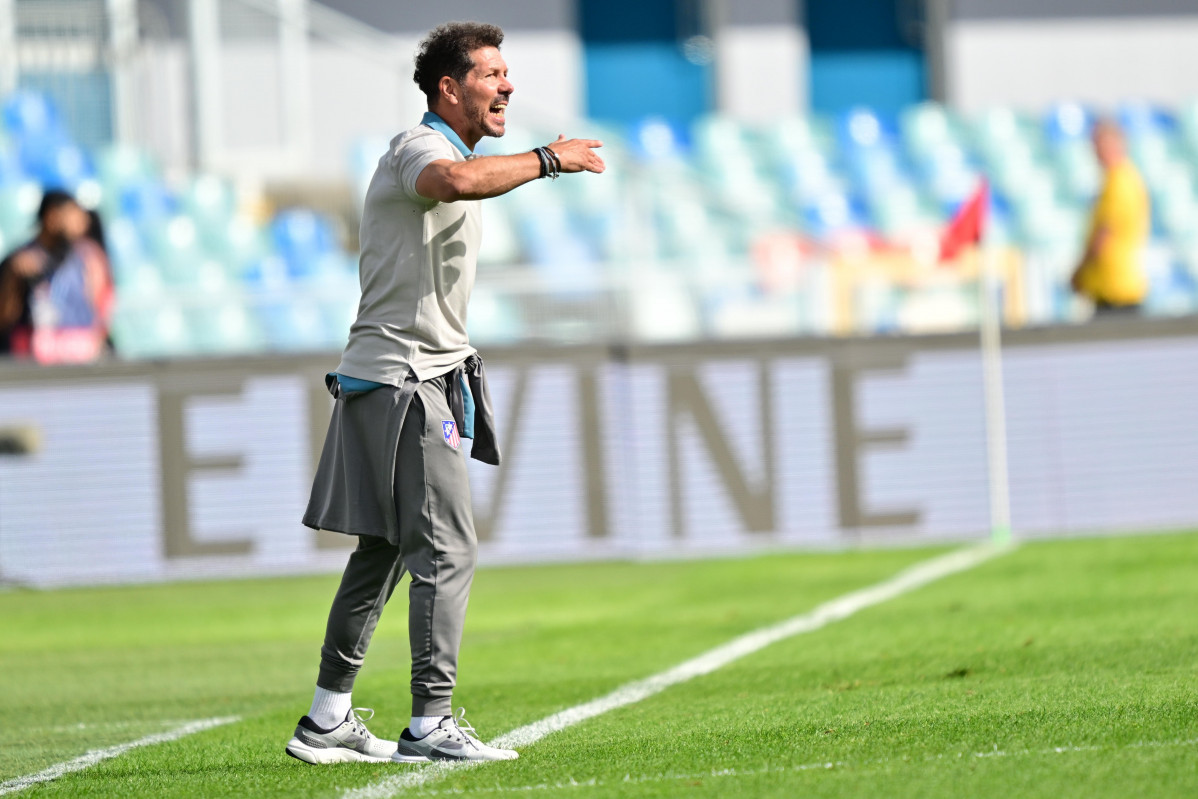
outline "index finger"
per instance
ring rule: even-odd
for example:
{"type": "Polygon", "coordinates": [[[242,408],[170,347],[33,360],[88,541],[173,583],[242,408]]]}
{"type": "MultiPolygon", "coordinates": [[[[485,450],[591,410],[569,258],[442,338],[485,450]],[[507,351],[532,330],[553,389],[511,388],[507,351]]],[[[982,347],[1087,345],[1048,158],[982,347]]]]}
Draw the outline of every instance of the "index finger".
{"type": "Polygon", "coordinates": [[[603,147],[602,141],[598,140],[591,140],[579,139],[575,141],[577,141],[584,146],[591,149],[603,147]]]}

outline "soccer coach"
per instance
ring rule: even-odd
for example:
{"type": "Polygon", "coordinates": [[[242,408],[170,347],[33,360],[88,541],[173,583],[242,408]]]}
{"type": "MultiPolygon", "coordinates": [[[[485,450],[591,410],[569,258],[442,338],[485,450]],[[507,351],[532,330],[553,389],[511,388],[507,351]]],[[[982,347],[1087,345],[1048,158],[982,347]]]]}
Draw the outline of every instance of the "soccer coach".
{"type": "Polygon", "coordinates": [[[468,340],[466,321],[480,238],[480,200],[500,195],[538,178],[604,170],[599,141],[564,138],[521,155],[475,157],[472,150],[484,136],[502,137],[513,87],[499,49],[504,33],[494,25],[457,22],[436,27],[419,45],[413,78],[427,98],[428,110],[419,125],[395,137],[380,160],[366,194],[360,234],[361,303],[339,366],[325,380],[336,401],[303,524],[357,536],[329,615],[314,699],[285,750],[307,763],[514,759],[518,753],[485,745],[452,706],[459,649],[477,549],[462,437],[473,437],[472,457],[491,463],[500,462],[483,365],[468,340]],[[412,719],[396,742],[372,736],[351,704],[351,690],[383,608],[405,570],[409,575],[412,719]]]}

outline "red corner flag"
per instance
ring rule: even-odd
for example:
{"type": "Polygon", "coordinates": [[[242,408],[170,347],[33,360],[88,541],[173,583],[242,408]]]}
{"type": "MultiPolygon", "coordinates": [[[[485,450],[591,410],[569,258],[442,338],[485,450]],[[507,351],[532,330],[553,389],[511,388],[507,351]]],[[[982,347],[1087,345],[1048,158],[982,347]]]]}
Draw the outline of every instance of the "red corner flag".
{"type": "Polygon", "coordinates": [[[985,223],[988,200],[988,183],[983,179],[971,197],[962,204],[941,237],[940,256],[941,261],[955,259],[966,246],[980,242],[985,223]]]}

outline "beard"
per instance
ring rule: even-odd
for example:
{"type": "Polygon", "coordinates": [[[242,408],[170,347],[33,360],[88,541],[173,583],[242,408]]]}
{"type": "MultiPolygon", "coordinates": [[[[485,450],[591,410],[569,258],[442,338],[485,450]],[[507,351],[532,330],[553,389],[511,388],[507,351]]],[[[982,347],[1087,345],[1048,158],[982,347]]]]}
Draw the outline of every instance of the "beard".
{"type": "Polygon", "coordinates": [[[464,109],[466,118],[474,123],[485,136],[497,138],[502,137],[505,132],[504,128],[494,124],[490,117],[491,108],[490,104],[484,105],[480,103],[476,103],[471,100],[466,100],[464,109]]]}

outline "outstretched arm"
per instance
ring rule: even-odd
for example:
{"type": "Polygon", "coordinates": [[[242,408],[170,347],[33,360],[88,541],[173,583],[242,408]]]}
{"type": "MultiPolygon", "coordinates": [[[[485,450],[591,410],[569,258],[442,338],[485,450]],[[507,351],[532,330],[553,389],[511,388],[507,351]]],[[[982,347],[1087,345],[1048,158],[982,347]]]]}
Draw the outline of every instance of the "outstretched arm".
{"type": "MultiPolygon", "coordinates": [[[[421,196],[442,202],[483,199],[501,195],[541,176],[541,160],[535,152],[503,156],[484,156],[461,162],[440,160],[430,163],[417,178],[416,189],[421,196]]],[[[603,144],[596,140],[574,139],[566,140],[564,136],[560,137],[548,146],[560,160],[562,173],[590,172],[599,173],[604,172],[605,164],[594,150],[603,144]]]]}

